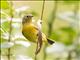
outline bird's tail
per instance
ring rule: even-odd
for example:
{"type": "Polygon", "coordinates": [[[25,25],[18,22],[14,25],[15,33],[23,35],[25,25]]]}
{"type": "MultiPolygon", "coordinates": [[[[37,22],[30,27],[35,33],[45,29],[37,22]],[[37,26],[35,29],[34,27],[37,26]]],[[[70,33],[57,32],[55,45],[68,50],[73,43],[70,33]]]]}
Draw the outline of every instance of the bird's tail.
{"type": "Polygon", "coordinates": [[[50,39],[47,39],[48,43],[52,45],[54,43],[56,43],[50,39]]]}

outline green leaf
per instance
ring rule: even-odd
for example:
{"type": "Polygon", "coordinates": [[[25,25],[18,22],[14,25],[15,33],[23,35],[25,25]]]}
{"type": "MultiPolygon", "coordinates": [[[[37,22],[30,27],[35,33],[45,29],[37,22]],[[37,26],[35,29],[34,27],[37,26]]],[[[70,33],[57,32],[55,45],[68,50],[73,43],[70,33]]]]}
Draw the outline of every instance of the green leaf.
{"type": "Polygon", "coordinates": [[[50,38],[57,41],[65,44],[66,45],[71,45],[72,44],[74,39],[76,36],[76,31],[71,27],[62,27],[64,28],[59,28],[61,29],[57,30],[51,34],[50,38]]]}
{"type": "Polygon", "coordinates": [[[57,32],[53,32],[50,37],[50,38],[54,40],[59,41],[59,34],[58,36],[57,32]]]}
{"type": "Polygon", "coordinates": [[[67,45],[68,45],[72,44],[74,39],[76,35],[76,31],[71,27],[65,27],[60,29],[63,33],[62,34],[66,33],[64,34],[66,35],[62,36],[62,38],[65,37],[63,40],[63,42],[67,45]]]}
{"type": "Polygon", "coordinates": [[[2,22],[1,27],[5,30],[3,31],[7,31],[8,33],[9,29],[10,26],[8,25],[10,24],[9,21],[7,21],[3,23],[2,22]]]}
{"type": "Polygon", "coordinates": [[[64,27],[66,28],[61,28],[61,30],[65,32],[74,37],[74,36],[76,33],[76,31],[71,27],[64,27]]]}
{"type": "Polygon", "coordinates": [[[1,17],[0,15],[0,18],[6,19],[8,17],[6,13],[4,14],[5,13],[0,13],[1,17]]]}
{"type": "Polygon", "coordinates": [[[1,9],[8,9],[10,7],[8,2],[7,1],[7,0],[6,1],[2,1],[0,2],[1,4],[1,9]]]}

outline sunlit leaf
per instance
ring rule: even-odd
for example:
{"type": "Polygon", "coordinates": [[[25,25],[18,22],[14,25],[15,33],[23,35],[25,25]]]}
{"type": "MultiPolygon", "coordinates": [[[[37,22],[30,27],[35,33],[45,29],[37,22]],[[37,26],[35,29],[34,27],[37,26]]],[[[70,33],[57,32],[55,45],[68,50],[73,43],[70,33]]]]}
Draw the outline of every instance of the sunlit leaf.
{"type": "Polygon", "coordinates": [[[9,36],[9,33],[4,32],[1,37],[4,39],[8,40],[9,36]]]}
{"type": "Polygon", "coordinates": [[[29,42],[23,41],[15,41],[15,44],[17,44],[21,45],[25,47],[29,47],[31,44],[29,42]]]}
{"type": "Polygon", "coordinates": [[[20,29],[20,24],[18,23],[13,23],[12,26],[13,28],[20,29]]]}
{"type": "Polygon", "coordinates": [[[14,43],[12,42],[5,42],[1,44],[1,48],[9,48],[14,46],[14,43]]]}
{"type": "Polygon", "coordinates": [[[25,11],[30,8],[27,6],[21,6],[23,7],[16,8],[15,11],[19,13],[20,12],[25,11]]]}
{"type": "Polygon", "coordinates": [[[1,26],[5,31],[9,31],[9,23],[10,25],[9,21],[5,21],[5,22],[1,24],[1,26]]]}
{"type": "Polygon", "coordinates": [[[1,3],[1,9],[8,9],[10,7],[8,2],[6,1],[0,1],[1,3]]]}
{"type": "Polygon", "coordinates": [[[60,43],[56,43],[53,45],[48,47],[46,50],[47,53],[53,53],[51,54],[58,53],[63,53],[61,52],[65,51],[66,48],[64,47],[66,46],[60,43]]]}
{"type": "MultiPolygon", "coordinates": [[[[12,21],[15,22],[19,23],[22,22],[21,18],[13,18],[12,21]]],[[[11,19],[9,16],[8,20],[10,21],[11,19]]]]}
{"type": "Polygon", "coordinates": [[[57,14],[58,18],[59,18],[66,21],[73,22],[73,19],[70,17],[74,16],[74,13],[72,12],[61,12],[57,14]]]}
{"type": "Polygon", "coordinates": [[[61,12],[57,14],[57,17],[63,20],[71,22],[75,21],[79,19],[80,19],[80,16],[79,18],[80,14],[79,11],[76,15],[76,17],[74,13],[75,12],[69,11],[65,11],[67,12],[61,12]],[[77,18],[76,20],[74,19],[77,18]]]}
{"type": "Polygon", "coordinates": [[[7,17],[7,14],[1,10],[0,12],[1,16],[0,17],[4,19],[7,17]]]}
{"type": "Polygon", "coordinates": [[[16,60],[33,60],[33,59],[27,56],[21,55],[17,55],[16,58],[16,60]]]}
{"type": "Polygon", "coordinates": [[[78,14],[77,12],[75,16],[74,12],[68,11],[66,12],[61,12],[57,14],[57,17],[61,20],[68,22],[71,26],[76,28],[78,25],[79,27],[79,23],[78,23],[80,19],[79,15],[80,17],[80,13],[78,11],[78,14]]]}
{"type": "Polygon", "coordinates": [[[12,38],[14,40],[28,40],[21,34],[23,33],[17,32],[17,34],[15,30],[14,35],[12,38]]]}
{"type": "Polygon", "coordinates": [[[1,58],[0,56],[1,60],[5,60],[4,59],[1,55],[1,58]]]}

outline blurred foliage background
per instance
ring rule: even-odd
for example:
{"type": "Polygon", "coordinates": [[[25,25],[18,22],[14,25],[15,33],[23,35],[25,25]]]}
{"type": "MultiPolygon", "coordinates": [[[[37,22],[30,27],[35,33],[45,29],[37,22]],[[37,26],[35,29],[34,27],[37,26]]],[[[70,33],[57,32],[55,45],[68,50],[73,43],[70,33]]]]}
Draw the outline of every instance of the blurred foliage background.
{"type": "MultiPolygon", "coordinates": [[[[37,57],[37,60],[80,60],[80,26],[79,28],[80,24],[80,0],[60,0],[62,1],[56,0],[52,0],[54,1],[45,1],[45,5],[43,14],[42,27],[42,31],[50,38],[56,41],[56,43],[50,46],[44,45],[43,46],[41,51],[37,57]]],[[[21,24],[22,20],[22,17],[26,14],[30,13],[33,14],[34,17],[33,20],[35,23],[40,19],[41,15],[43,1],[6,1],[8,0],[2,1],[2,0],[0,1],[1,5],[0,12],[1,24],[0,31],[1,35],[0,40],[1,44],[0,42],[1,47],[0,45],[1,60],[34,60],[34,55],[36,48],[36,44],[30,42],[26,39],[23,36],[21,32],[22,22],[21,24]]]]}

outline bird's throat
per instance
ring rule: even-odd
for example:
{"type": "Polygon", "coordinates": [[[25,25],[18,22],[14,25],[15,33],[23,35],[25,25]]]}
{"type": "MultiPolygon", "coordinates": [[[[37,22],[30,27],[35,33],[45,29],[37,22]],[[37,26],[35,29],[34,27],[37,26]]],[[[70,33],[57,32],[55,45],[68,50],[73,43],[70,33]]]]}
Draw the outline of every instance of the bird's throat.
{"type": "Polygon", "coordinates": [[[32,23],[32,20],[28,20],[28,21],[25,22],[27,23],[32,23]]]}
{"type": "Polygon", "coordinates": [[[23,22],[23,26],[24,24],[28,24],[32,23],[32,20],[26,20],[23,22]]]}

